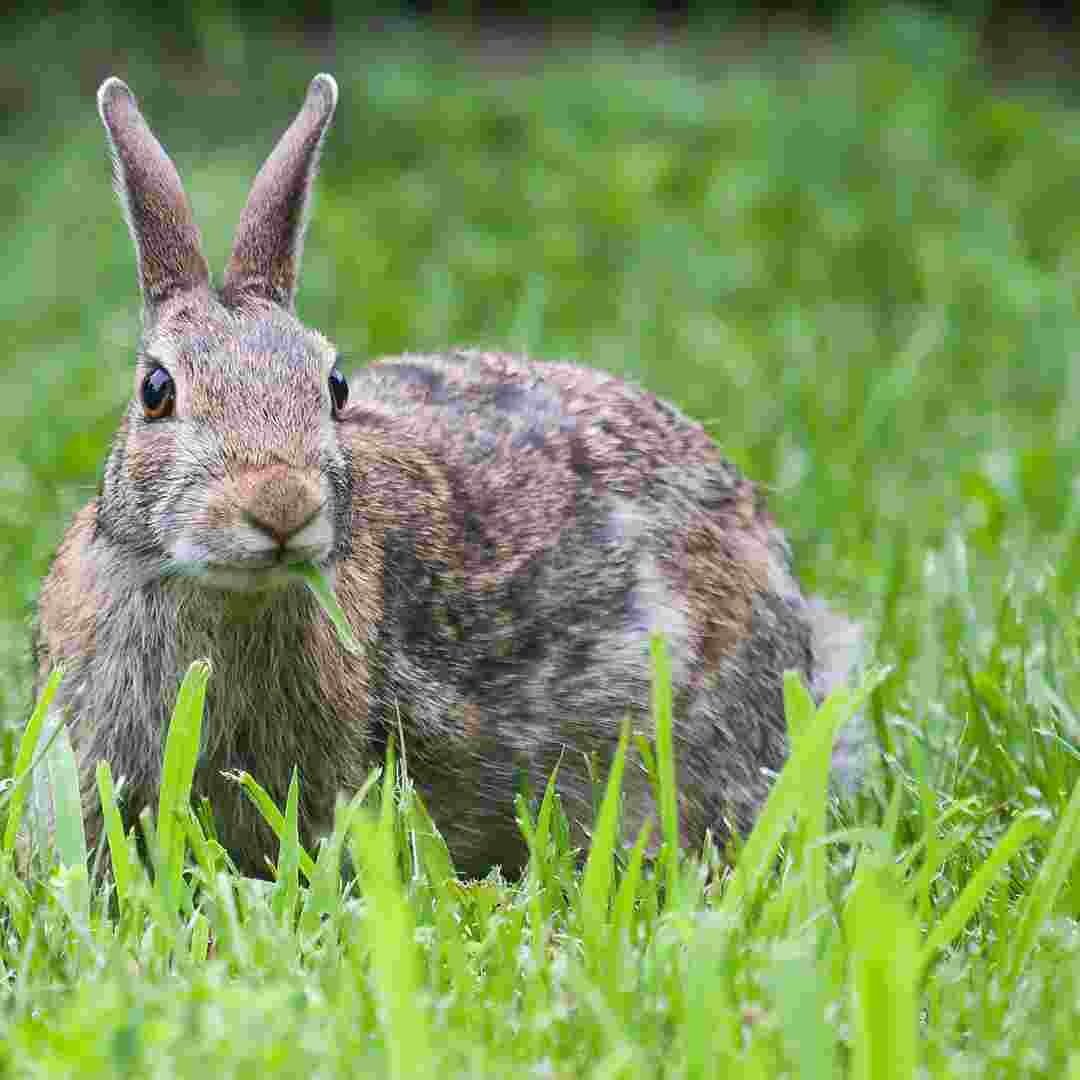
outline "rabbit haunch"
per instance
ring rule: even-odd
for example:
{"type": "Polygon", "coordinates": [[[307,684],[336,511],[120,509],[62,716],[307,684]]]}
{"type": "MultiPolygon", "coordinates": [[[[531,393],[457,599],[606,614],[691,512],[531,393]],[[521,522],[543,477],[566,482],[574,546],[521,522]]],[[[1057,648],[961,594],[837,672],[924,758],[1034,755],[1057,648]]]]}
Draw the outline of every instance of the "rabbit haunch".
{"type": "MultiPolygon", "coordinates": [[[[258,873],[277,852],[272,834],[223,771],[246,769],[282,803],[293,766],[300,770],[302,836],[309,842],[329,825],[336,795],[355,790],[400,731],[411,776],[465,873],[520,866],[525,850],[514,819],[513,795],[526,783],[539,792],[557,763],[563,803],[575,829],[590,823],[593,791],[586,758],[610,759],[623,719],[649,729],[650,636],[662,632],[672,657],[681,829],[687,842],[749,828],[786,753],[781,676],[792,668],[816,686],[820,669],[810,612],[790,571],[787,548],[752,484],[727,463],[700,427],[652,395],[593,369],[483,351],[400,357],[371,364],[350,378],[348,407],[336,412],[327,385],[336,352],[325,338],[299,324],[291,311],[308,194],[336,98],[332,79],[317,77],[302,110],[254,181],[221,290],[212,289],[179,178],[121,82],[109,79],[98,95],[138,256],[145,324],[132,401],[109,455],[100,496],[75,517],[42,590],[35,636],[40,680],[59,662],[67,671],[54,707],[65,711],[82,771],[87,826],[96,840],[101,823],[92,774],[103,757],[125,781],[125,811],[132,816],[157,797],[166,722],[189,662],[207,656],[213,665],[195,789],[212,801],[221,840],[242,869],[258,873]],[[348,654],[308,593],[284,568],[302,558],[322,564],[364,649],[348,654]],[[160,366],[176,387],[172,415],[150,419],[139,398],[143,378],[160,366]]],[[[625,781],[627,825],[633,827],[655,810],[643,768],[630,768],[625,781]]]]}

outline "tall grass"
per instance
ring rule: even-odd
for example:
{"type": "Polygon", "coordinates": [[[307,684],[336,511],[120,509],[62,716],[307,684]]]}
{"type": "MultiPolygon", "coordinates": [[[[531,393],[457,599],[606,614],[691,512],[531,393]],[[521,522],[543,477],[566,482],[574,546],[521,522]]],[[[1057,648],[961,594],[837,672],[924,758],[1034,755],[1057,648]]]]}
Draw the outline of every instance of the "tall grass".
{"type": "MultiPolygon", "coordinates": [[[[116,875],[88,886],[82,824],[76,773],[41,766],[55,812],[53,844],[38,854],[31,896],[8,854],[0,864],[0,896],[8,915],[1,960],[13,987],[34,985],[59,964],[76,977],[67,994],[101,1016],[96,1038],[57,1045],[52,1067],[68,1068],[124,1040],[113,1011],[116,996],[154,978],[167,976],[186,1014],[216,1011],[218,993],[257,995],[262,979],[286,978],[296,996],[291,1036],[276,1028],[270,1040],[283,1068],[347,1075],[355,1064],[336,1047],[343,1026],[365,1045],[366,1066],[395,1077],[502,1071],[547,1061],[574,1072],[708,1076],[827,1075],[845,1061],[855,1077],[910,1077],[927,1059],[919,1035],[921,1002],[945,999],[960,955],[969,974],[983,967],[996,994],[1015,995],[1020,982],[1050,978],[1032,951],[1080,852],[1080,782],[1061,822],[1036,830],[1022,817],[952,905],[939,905],[920,928],[916,884],[905,870],[927,836],[895,850],[889,819],[836,835],[819,808],[828,797],[828,752],[836,732],[864,703],[872,682],[856,693],[841,687],[818,710],[793,680],[788,687],[789,711],[800,714],[795,749],[734,868],[665,846],[646,860],[647,825],[631,848],[621,832],[618,809],[629,731],[624,731],[606,783],[582,872],[553,785],[549,785],[534,822],[523,803],[522,826],[530,848],[529,870],[520,882],[458,882],[446,849],[391,747],[381,782],[339,808],[334,829],[303,876],[297,825],[299,786],[294,773],[284,811],[260,802],[281,843],[272,884],[240,878],[209,845],[189,795],[208,669],[195,664],[182,687],[167,737],[161,802],[156,821],[140,820],[152,858],[133,858],[136,830],[120,831],[109,779],[100,788],[116,875]],[[1050,840],[1040,871],[1008,905],[990,903],[990,889],[1005,887],[1008,860],[1039,834],[1050,840]],[[974,922],[983,947],[955,949],[955,937],[974,922]],[[92,1002],[77,991],[93,981],[105,987],[92,1002]],[[334,1033],[305,1066],[311,1040],[325,1036],[334,1033]]],[[[32,1014],[11,1023],[8,1050],[12,1064],[40,1063],[32,1014]]],[[[254,1053],[243,1032],[217,1029],[213,1052],[230,1068],[254,1053]]],[[[671,738],[670,688],[657,692],[653,753],[661,762],[671,738]]],[[[177,1050],[158,1023],[134,1070],[177,1050]]],[[[657,806],[676,795],[668,768],[655,770],[657,806]]],[[[1051,1052],[1063,1063],[1072,1051],[1070,1028],[1051,1052]]],[[[24,737],[24,757],[37,737],[31,726],[24,737]]],[[[1017,1057],[1015,1075],[1032,1075],[1017,1057]]]]}

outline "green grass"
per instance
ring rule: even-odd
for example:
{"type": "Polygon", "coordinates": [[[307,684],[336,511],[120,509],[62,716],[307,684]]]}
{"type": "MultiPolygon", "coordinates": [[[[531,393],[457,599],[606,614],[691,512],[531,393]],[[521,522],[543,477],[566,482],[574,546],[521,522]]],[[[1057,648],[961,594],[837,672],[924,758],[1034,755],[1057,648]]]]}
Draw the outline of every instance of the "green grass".
{"type": "MultiPolygon", "coordinates": [[[[752,48],[739,28],[702,27],[661,47],[624,39],[560,37],[544,50],[398,28],[376,36],[353,27],[311,44],[264,40],[207,17],[201,49],[180,59],[108,20],[41,23],[0,44],[9,115],[0,162],[0,327],[7,347],[0,361],[0,775],[18,778],[38,756],[19,740],[31,711],[26,617],[67,518],[91,493],[128,387],[137,320],[133,258],[114,200],[92,90],[112,70],[128,78],[185,177],[214,265],[220,267],[247,184],[316,70],[336,72],[343,106],[327,146],[298,308],[354,358],[462,343],[519,348],[605,366],[643,382],[703,420],[728,454],[768,488],[807,587],[865,622],[869,658],[886,673],[862,707],[880,762],[857,792],[825,794],[824,763],[832,730],[852,704],[841,698],[816,712],[795,683],[786,688],[795,751],[754,834],[729,859],[674,850],[663,685],[656,695],[655,769],[662,812],[648,836],[621,835],[616,784],[600,790],[591,850],[576,858],[554,793],[518,808],[531,859],[522,881],[462,882],[408,781],[406,759],[339,811],[335,832],[316,852],[299,849],[295,802],[265,810],[283,840],[273,883],[236,878],[201,815],[189,814],[185,779],[197,741],[200,672],[193,673],[170,743],[170,784],[147,831],[153,879],[114,816],[113,778],[99,773],[114,879],[106,888],[85,875],[64,740],[56,737],[36,767],[50,779],[59,827],[30,875],[15,874],[11,829],[0,851],[0,1075],[280,1075],[898,1076],[1068,1078],[1080,1076],[1080,485],[1080,199],[1080,85],[992,84],[970,29],[904,9],[834,31],[777,33],[752,48]]],[[[12,782],[0,817],[32,818],[37,802],[12,782]]],[[[237,778],[258,803],[258,777],[237,778]]]]}

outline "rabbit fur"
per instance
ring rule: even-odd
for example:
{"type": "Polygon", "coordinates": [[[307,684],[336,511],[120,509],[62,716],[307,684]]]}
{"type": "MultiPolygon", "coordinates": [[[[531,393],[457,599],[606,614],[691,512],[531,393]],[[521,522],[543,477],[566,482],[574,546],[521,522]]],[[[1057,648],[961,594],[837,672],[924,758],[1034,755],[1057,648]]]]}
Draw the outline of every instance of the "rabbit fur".
{"type": "MultiPolygon", "coordinates": [[[[112,146],[117,186],[134,242],[144,307],[132,398],[109,453],[99,495],[74,518],[41,590],[35,632],[38,687],[57,663],[66,668],[53,712],[65,716],[80,765],[88,838],[102,832],[93,771],[101,758],[124,780],[124,811],[131,818],[157,798],[166,726],[181,678],[192,660],[209,657],[212,666],[195,791],[210,797],[220,839],[242,871],[264,875],[278,844],[226,770],[247,770],[283,805],[293,765],[299,771],[301,839],[310,844],[331,825],[336,795],[355,791],[400,731],[411,777],[465,875],[520,868],[525,852],[512,801],[524,782],[539,792],[557,763],[562,803],[580,839],[594,807],[587,757],[609,762],[624,718],[642,731],[650,728],[650,636],[663,633],[672,659],[680,828],[686,844],[748,830],[787,754],[781,676],[793,668],[819,693],[830,660],[820,655],[815,616],[791,571],[788,547],[753,484],[724,459],[701,427],[655,396],[598,370],[494,352],[463,351],[382,359],[351,375],[345,408],[334,406],[335,347],[295,318],[293,306],[309,194],[338,93],[333,78],[321,74],[252,185],[221,287],[213,287],[191,211],[174,167],[121,80],[109,78],[99,91],[99,110],[112,146]],[[364,650],[348,653],[307,590],[283,568],[306,558],[324,567],[364,650]],[[158,397],[148,381],[165,388],[169,415],[153,416],[158,397]]],[[[626,770],[624,815],[631,830],[655,810],[640,762],[626,770]]]]}

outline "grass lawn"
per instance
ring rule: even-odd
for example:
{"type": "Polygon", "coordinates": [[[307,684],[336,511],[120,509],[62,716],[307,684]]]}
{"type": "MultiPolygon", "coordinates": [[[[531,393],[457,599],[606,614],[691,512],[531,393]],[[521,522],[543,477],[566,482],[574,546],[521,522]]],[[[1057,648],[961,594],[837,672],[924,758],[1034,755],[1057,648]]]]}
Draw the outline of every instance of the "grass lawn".
{"type": "MultiPolygon", "coordinates": [[[[154,883],[117,832],[110,838],[121,869],[107,888],[87,880],[76,820],[62,819],[49,866],[24,879],[12,870],[10,827],[0,840],[0,1076],[710,1076],[1080,1078],[1080,309],[1080,88],[991,81],[971,31],[909,10],[822,34],[793,30],[760,40],[714,24],[658,46],[633,37],[557,37],[548,47],[398,27],[290,43],[246,34],[207,13],[195,52],[170,55],[136,27],[83,17],[24,27],[1,44],[0,304],[0,776],[12,776],[30,704],[27,613],[67,518],[89,497],[127,393],[138,318],[134,258],[115,202],[92,91],[111,72],[128,79],[185,179],[213,266],[220,267],[249,182],[317,69],[336,73],[343,102],[327,147],[297,308],[354,358],[455,344],[508,347],[600,365],[643,382],[703,421],[729,456],[763,484],[792,542],[803,583],[864,623],[868,670],[862,711],[874,764],[856,792],[825,794],[831,732],[861,694],[815,710],[790,686],[795,752],[753,837],[727,857],[676,851],[668,821],[656,822],[650,859],[640,837],[619,835],[617,788],[598,785],[599,816],[583,870],[552,798],[519,808],[533,857],[523,880],[459,881],[399,767],[378,778],[318,853],[298,850],[293,803],[283,808],[277,881],[237,879],[179,785],[162,796],[154,883]],[[343,890],[337,866],[345,853],[357,876],[343,890]]],[[[180,777],[198,741],[198,670],[169,745],[180,777]]],[[[659,709],[656,780],[667,798],[663,709],[659,709]]]]}

